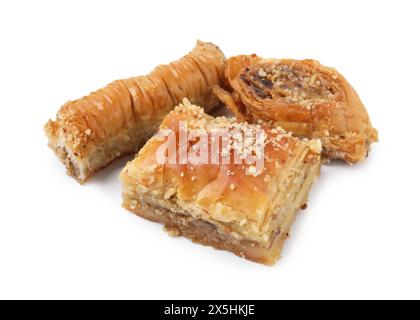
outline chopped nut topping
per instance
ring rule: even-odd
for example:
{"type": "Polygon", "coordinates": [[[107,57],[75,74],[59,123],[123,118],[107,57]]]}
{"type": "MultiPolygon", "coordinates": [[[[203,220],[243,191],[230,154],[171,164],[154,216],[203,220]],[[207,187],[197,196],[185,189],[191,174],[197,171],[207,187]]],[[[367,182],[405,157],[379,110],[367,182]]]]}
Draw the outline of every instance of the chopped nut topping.
{"type": "Polygon", "coordinates": [[[299,66],[291,65],[280,62],[276,64],[272,64],[263,67],[247,68],[241,76],[241,78],[247,85],[259,98],[266,99],[272,99],[283,100],[287,103],[296,104],[300,105],[308,110],[320,103],[330,101],[335,96],[336,90],[333,83],[325,78],[322,74],[311,71],[299,66]]]}
{"type": "Polygon", "coordinates": [[[176,189],[174,188],[169,188],[165,193],[164,195],[164,199],[167,200],[171,198],[176,192],[176,189]]]}
{"type": "Polygon", "coordinates": [[[132,200],[130,203],[130,209],[134,210],[135,209],[136,209],[138,202],[137,200],[132,200]]]}
{"type": "Polygon", "coordinates": [[[266,70],[265,72],[263,69],[261,69],[258,71],[258,75],[263,78],[267,76],[266,70]]]}
{"type": "Polygon", "coordinates": [[[309,147],[312,152],[319,154],[322,152],[322,145],[321,140],[317,139],[315,140],[311,140],[309,143],[309,147]]]}

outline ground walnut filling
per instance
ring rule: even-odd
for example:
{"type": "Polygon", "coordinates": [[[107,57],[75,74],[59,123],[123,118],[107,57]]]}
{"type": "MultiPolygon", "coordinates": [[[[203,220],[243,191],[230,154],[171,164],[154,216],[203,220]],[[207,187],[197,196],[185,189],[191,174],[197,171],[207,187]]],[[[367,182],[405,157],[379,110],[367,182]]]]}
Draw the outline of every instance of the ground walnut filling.
{"type": "Polygon", "coordinates": [[[326,79],[322,74],[312,72],[304,68],[285,64],[269,64],[245,69],[241,76],[241,80],[252,90],[254,94],[263,99],[273,99],[287,103],[294,104],[298,104],[303,106],[309,108],[319,103],[323,103],[333,100],[338,90],[331,81],[326,79]]]}

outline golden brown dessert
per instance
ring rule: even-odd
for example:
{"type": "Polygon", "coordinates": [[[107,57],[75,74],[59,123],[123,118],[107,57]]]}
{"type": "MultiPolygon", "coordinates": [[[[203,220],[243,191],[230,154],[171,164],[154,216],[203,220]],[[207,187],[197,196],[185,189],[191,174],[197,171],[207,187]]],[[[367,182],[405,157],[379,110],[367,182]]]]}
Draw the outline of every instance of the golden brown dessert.
{"type": "Polygon", "coordinates": [[[323,150],[323,156],[328,159],[341,159],[351,164],[363,160],[369,152],[370,144],[378,140],[377,132],[372,126],[367,112],[357,93],[344,77],[338,73],[335,69],[323,66],[319,62],[312,60],[264,59],[254,55],[242,55],[228,59],[226,67],[226,76],[232,91],[230,93],[216,86],[215,91],[218,96],[233,112],[239,120],[246,120],[252,122],[259,120],[272,121],[279,123],[285,130],[293,132],[296,136],[310,138],[318,138],[322,140],[323,150]]]}
{"type": "Polygon", "coordinates": [[[208,111],[218,105],[219,101],[214,95],[211,89],[214,85],[220,85],[224,78],[224,67],[225,59],[223,54],[219,48],[212,44],[199,41],[196,46],[190,53],[179,60],[166,65],[159,66],[148,75],[116,81],[101,89],[83,98],[66,103],[58,112],[56,121],[50,121],[45,125],[45,130],[49,139],[49,145],[66,165],[67,172],[81,183],[85,182],[96,171],[106,166],[115,159],[121,156],[134,153],[153,135],[165,115],[186,97],[195,103],[202,105],[208,111]]]}
{"type": "Polygon", "coordinates": [[[279,127],[273,128],[266,125],[239,123],[233,118],[214,118],[204,113],[202,108],[195,106],[184,100],[183,104],[177,107],[163,121],[159,133],[150,139],[132,162],[129,162],[120,175],[123,186],[123,207],[144,218],[164,224],[167,231],[172,235],[181,235],[201,244],[230,251],[241,257],[264,264],[271,265],[277,261],[291,225],[299,209],[306,205],[309,189],[320,173],[320,155],[322,148],[319,140],[298,140],[279,127]],[[169,139],[162,139],[161,132],[171,132],[175,134],[175,147],[171,150],[178,155],[171,160],[169,139]],[[202,162],[190,157],[181,157],[180,150],[198,155],[202,162]],[[228,139],[219,138],[218,132],[232,132],[228,139]],[[158,160],[161,155],[167,155],[167,161],[158,160]],[[188,134],[182,132],[182,128],[188,128],[188,134]],[[182,140],[183,135],[189,136],[188,140],[182,140]],[[205,154],[206,150],[212,150],[211,154],[205,154]],[[235,160],[239,159],[249,159],[243,162],[235,160]],[[251,154],[255,162],[249,161],[251,154]]]}

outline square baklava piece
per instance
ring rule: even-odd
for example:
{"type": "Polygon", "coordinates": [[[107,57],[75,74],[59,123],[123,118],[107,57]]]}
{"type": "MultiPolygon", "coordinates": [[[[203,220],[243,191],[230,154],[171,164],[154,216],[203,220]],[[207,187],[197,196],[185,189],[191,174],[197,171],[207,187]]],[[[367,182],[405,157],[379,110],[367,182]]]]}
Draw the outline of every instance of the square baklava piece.
{"type": "Polygon", "coordinates": [[[128,163],[121,173],[120,178],[123,184],[123,206],[130,211],[148,220],[162,223],[170,235],[187,237],[197,243],[232,252],[241,257],[271,266],[279,259],[282,247],[298,211],[306,206],[309,191],[320,172],[320,155],[322,148],[320,140],[300,140],[273,124],[252,124],[237,122],[235,118],[219,117],[215,118],[204,113],[203,109],[185,100],[163,120],[159,132],[147,142],[134,160],[128,163]]]}

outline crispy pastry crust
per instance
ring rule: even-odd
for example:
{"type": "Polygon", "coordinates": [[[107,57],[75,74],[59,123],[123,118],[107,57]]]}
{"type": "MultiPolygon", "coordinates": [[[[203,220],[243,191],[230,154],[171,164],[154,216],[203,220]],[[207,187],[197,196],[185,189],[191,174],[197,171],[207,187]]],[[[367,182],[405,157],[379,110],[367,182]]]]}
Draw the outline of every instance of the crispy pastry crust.
{"type": "Polygon", "coordinates": [[[220,49],[215,45],[198,41],[196,46],[190,53],[179,60],[166,65],[159,66],[148,75],[116,81],[101,89],[83,98],[66,103],[58,112],[56,121],[49,121],[45,126],[45,131],[49,139],[49,145],[65,164],[68,173],[82,183],[98,170],[106,166],[118,157],[136,152],[156,130],[165,115],[185,97],[198,104],[202,105],[208,111],[218,105],[219,101],[212,92],[211,88],[215,85],[221,85],[224,78],[224,68],[225,58],[220,49]]]}
{"type": "Polygon", "coordinates": [[[242,55],[228,59],[226,69],[226,77],[231,88],[230,92],[217,87],[214,89],[219,98],[232,110],[238,119],[254,122],[258,120],[273,121],[278,123],[285,129],[301,137],[322,139],[323,149],[323,156],[328,159],[340,159],[352,164],[363,160],[368,154],[371,143],[378,141],[377,131],[372,126],[366,109],[353,87],[335,69],[323,66],[315,60],[264,59],[254,55],[242,55]]]}
{"type": "MultiPolygon", "coordinates": [[[[204,113],[203,109],[185,102],[176,108],[162,121],[161,130],[170,129],[180,135],[178,130],[180,121],[186,121],[189,130],[200,132],[211,132],[215,129],[232,128],[245,132],[256,129],[264,130],[266,135],[263,156],[265,161],[263,171],[255,173],[253,164],[241,163],[196,164],[189,160],[185,165],[178,162],[174,164],[158,162],[156,156],[165,142],[158,136],[152,137],[141,150],[135,159],[126,165],[120,175],[123,186],[123,206],[134,213],[149,220],[163,223],[171,234],[184,236],[198,243],[233,252],[237,255],[263,264],[272,265],[278,260],[285,239],[299,209],[305,205],[310,188],[320,173],[320,155],[322,148],[319,140],[308,140],[302,141],[289,135],[281,128],[255,124],[239,123],[235,120],[222,117],[214,118],[204,113]]],[[[219,154],[227,154],[231,157],[236,148],[234,143],[230,149],[219,149],[219,154]]],[[[188,151],[195,150],[199,142],[191,142],[186,144],[188,151]]],[[[240,148],[241,154],[248,153],[245,149],[240,148]]],[[[178,140],[178,150],[182,147],[178,140]]]]}

